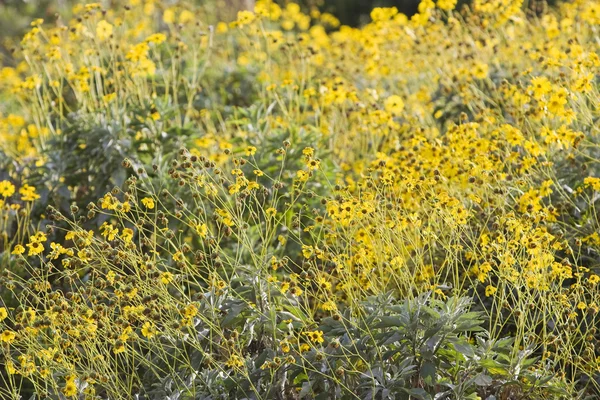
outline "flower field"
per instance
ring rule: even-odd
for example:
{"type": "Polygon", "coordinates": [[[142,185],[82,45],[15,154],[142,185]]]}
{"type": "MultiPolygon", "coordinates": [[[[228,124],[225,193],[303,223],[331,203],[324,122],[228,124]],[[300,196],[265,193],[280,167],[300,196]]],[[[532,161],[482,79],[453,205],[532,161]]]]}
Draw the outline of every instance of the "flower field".
{"type": "Polygon", "coordinates": [[[72,11],[46,20],[34,20],[25,36],[6,38],[7,53],[0,60],[0,399],[488,399],[600,399],[600,210],[600,93],[600,2],[576,0],[533,8],[517,0],[478,0],[459,8],[454,0],[422,0],[418,13],[408,18],[393,8],[373,8],[371,22],[361,27],[342,26],[334,15],[298,5],[257,0],[254,9],[238,11],[235,21],[221,22],[210,6],[178,1],[135,0],[74,5],[72,11]]]}

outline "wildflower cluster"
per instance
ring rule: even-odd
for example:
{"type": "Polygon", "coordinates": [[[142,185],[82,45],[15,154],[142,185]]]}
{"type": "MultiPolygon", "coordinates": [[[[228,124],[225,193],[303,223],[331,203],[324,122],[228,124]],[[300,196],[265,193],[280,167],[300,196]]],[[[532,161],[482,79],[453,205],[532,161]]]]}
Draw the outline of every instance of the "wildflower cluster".
{"type": "Polygon", "coordinates": [[[422,0],[415,16],[407,17],[394,8],[374,8],[371,22],[360,28],[343,27],[333,15],[290,3],[283,7],[270,0],[257,0],[254,9],[240,11],[234,21],[214,23],[205,9],[180,1],[165,3],[143,0],[103,9],[101,3],[75,5],[72,18],[52,25],[37,19],[14,49],[11,61],[0,69],[0,323],[0,398],[179,398],[570,398],[600,394],[600,262],[600,223],[596,207],[600,201],[598,50],[599,2],[572,1],[535,15],[514,0],[479,1],[458,10],[456,0],[422,0]]]}

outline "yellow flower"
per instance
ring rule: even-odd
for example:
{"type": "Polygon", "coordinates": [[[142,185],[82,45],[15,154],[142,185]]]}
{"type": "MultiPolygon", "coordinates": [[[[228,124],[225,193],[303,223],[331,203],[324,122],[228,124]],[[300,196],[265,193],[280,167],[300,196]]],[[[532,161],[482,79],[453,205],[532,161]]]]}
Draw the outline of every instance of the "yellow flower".
{"type": "Polygon", "coordinates": [[[8,330],[4,330],[0,336],[0,341],[4,342],[5,343],[12,343],[16,337],[16,333],[12,331],[8,330]]]}
{"type": "Polygon", "coordinates": [[[11,375],[13,375],[17,373],[18,372],[13,362],[11,361],[7,361],[5,365],[6,365],[6,369],[8,374],[11,375]]]}
{"type": "Polygon", "coordinates": [[[309,169],[311,170],[315,170],[319,169],[320,165],[320,160],[314,159],[309,159],[306,164],[309,169]]]}
{"type": "Polygon", "coordinates": [[[302,152],[305,157],[310,158],[314,156],[314,148],[310,147],[305,147],[302,152]]]}
{"type": "Polygon", "coordinates": [[[156,334],[156,329],[152,323],[148,321],[143,324],[141,332],[143,336],[149,339],[155,336],[156,334]]]}
{"type": "Polygon", "coordinates": [[[300,345],[299,348],[300,353],[302,353],[306,352],[310,350],[310,346],[308,344],[304,343],[300,345]]]}
{"type": "Polygon", "coordinates": [[[113,26],[105,20],[100,20],[102,21],[99,21],[96,27],[96,34],[97,38],[101,41],[104,41],[108,39],[113,33],[113,26]]]}
{"type": "Polygon", "coordinates": [[[116,199],[109,193],[108,193],[102,198],[101,207],[103,209],[115,210],[118,203],[116,199]]]}
{"type": "Polygon", "coordinates": [[[104,222],[100,228],[102,232],[101,231],[102,236],[106,238],[109,241],[113,241],[118,233],[118,229],[113,227],[112,225],[106,222],[104,222]]]}
{"type": "Polygon", "coordinates": [[[21,200],[24,201],[33,201],[39,199],[40,197],[36,192],[35,188],[27,184],[23,185],[19,190],[20,195],[21,193],[21,200]]]}
{"type": "Polygon", "coordinates": [[[586,177],[584,180],[584,185],[588,186],[589,187],[591,186],[595,191],[599,191],[600,193],[600,178],[594,177],[586,177]]]}
{"type": "Polygon", "coordinates": [[[231,355],[225,365],[229,367],[241,367],[244,365],[243,360],[242,358],[237,355],[233,354],[235,355],[231,355]]]}
{"type": "Polygon", "coordinates": [[[0,307],[0,321],[2,321],[8,317],[8,313],[5,307],[0,307]]]}
{"type": "MultiPolygon", "coordinates": [[[[80,260],[84,262],[90,261],[91,260],[91,256],[90,251],[89,251],[86,249],[82,249],[77,252],[77,255],[80,260]]],[[[64,259],[63,261],[65,261],[64,259]]]]}
{"type": "Polygon", "coordinates": [[[488,298],[489,297],[495,294],[497,290],[497,288],[491,285],[488,285],[485,289],[485,294],[488,298]]]}
{"type": "Polygon", "coordinates": [[[165,10],[163,16],[163,21],[168,24],[170,24],[174,23],[175,19],[175,12],[173,8],[169,8],[165,10]]]}
{"type": "Polygon", "coordinates": [[[303,292],[303,291],[300,287],[296,286],[289,290],[290,294],[294,296],[300,296],[303,292]]]}
{"type": "Polygon", "coordinates": [[[456,5],[457,1],[458,0],[438,0],[437,3],[438,8],[443,9],[441,10],[449,11],[454,9],[456,5]]]}
{"type": "Polygon", "coordinates": [[[396,95],[392,95],[385,100],[385,110],[393,115],[397,116],[398,115],[403,111],[404,107],[404,103],[401,97],[396,95]]]}
{"type": "Polygon", "coordinates": [[[108,103],[109,103],[116,99],[117,95],[117,93],[110,93],[108,94],[107,94],[102,97],[105,102],[108,103]]]}
{"type": "Polygon", "coordinates": [[[476,63],[472,70],[473,74],[474,77],[478,79],[484,79],[487,77],[488,73],[488,65],[484,63],[476,63]]]}
{"type": "Polygon", "coordinates": [[[119,336],[119,339],[124,342],[128,340],[129,340],[130,337],[133,331],[134,330],[130,327],[132,326],[128,326],[124,328],[122,332],[119,336]]]}
{"type": "Polygon", "coordinates": [[[141,201],[144,206],[149,209],[154,209],[155,205],[155,203],[153,199],[149,197],[146,197],[141,200],[141,201]]]}
{"type": "Polygon", "coordinates": [[[533,92],[535,98],[539,100],[546,94],[552,90],[552,86],[548,78],[544,77],[536,77],[531,80],[531,84],[528,89],[533,92]]]}
{"type": "Polygon", "coordinates": [[[244,10],[245,11],[239,11],[237,15],[237,21],[236,21],[239,26],[243,26],[252,23],[256,18],[255,14],[253,12],[244,10]]]}
{"type": "Polygon", "coordinates": [[[179,16],[179,23],[182,24],[186,24],[186,23],[194,21],[195,17],[194,15],[191,11],[187,10],[183,10],[179,16]]]}
{"type": "Polygon", "coordinates": [[[304,332],[304,334],[308,337],[311,342],[319,344],[324,342],[323,333],[323,331],[318,330],[316,331],[304,332]]]}
{"type": "Polygon", "coordinates": [[[155,44],[159,44],[163,43],[166,39],[166,35],[162,33],[155,33],[146,38],[146,42],[155,44]]]}
{"type": "Polygon", "coordinates": [[[337,310],[337,306],[335,302],[331,300],[329,300],[321,305],[321,308],[326,311],[335,311],[337,310]]]}
{"type": "Polygon", "coordinates": [[[6,198],[12,196],[15,192],[15,188],[13,184],[11,182],[4,180],[5,181],[0,181],[0,195],[1,195],[6,198]]]}
{"type": "Polygon", "coordinates": [[[121,237],[125,243],[130,243],[133,237],[133,230],[129,228],[125,228],[122,230],[121,237]]]}
{"type": "Polygon", "coordinates": [[[37,255],[43,252],[44,251],[44,247],[41,243],[37,242],[30,242],[32,243],[28,243],[27,246],[29,249],[28,256],[37,255]]]}
{"type": "Polygon", "coordinates": [[[247,190],[249,191],[251,190],[255,190],[260,188],[260,185],[255,181],[250,181],[247,186],[247,190]]]}
{"type": "Polygon", "coordinates": [[[332,284],[324,277],[322,276],[317,279],[317,283],[319,286],[320,287],[325,290],[330,290],[332,286],[332,284]]]}
{"type": "Polygon", "coordinates": [[[125,346],[123,342],[119,340],[118,340],[114,348],[113,349],[113,353],[115,354],[119,354],[125,352],[125,346]]]}
{"type": "Polygon", "coordinates": [[[106,274],[106,278],[107,280],[111,285],[115,283],[114,282],[116,277],[116,275],[114,271],[110,271],[106,274]]]}
{"type": "Polygon", "coordinates": [[[201,224],[197,224],[195,227],[196,233],[203,238],[207,238],[206,237],[208,233],[208,228],[206,224],[202,223],[201,224]]]}
{"type": "Polygon", "coordinates": [[[21,245],[19,244],[15,246],[12,252],[12,254],[16,255],[20,255],[24,253],[25,252],[25,248],[21,245]]]}
{"type": "Polygon", "coordinates": [[[311,246],[306,245],[302,245],[302,253],[304,257],[308,259],[311,258],[314,253],[314,248],[311,246]]]}
{"type": "Polygon", "coordinates": [[[184,260],[184,257],[183,252],[179,251],[177,251],[173,256],[173,260],[179,262],[184,260]]]}
{"type": "Polygon", "coordinates": [[[65,385],[63,389],[63,394],[67,397],[73,397],[77,395],[77,387],[74,381],[70,380],[68,380],[65,385]]]}
{"type": "Polygon", "coordinates": [[[198,311],[197,307],[193,304],[190,304],[183,309],[183,314],[185,318],[191,318],[196,316],[198,312],[198,311]]]}
{"type": "Polygon", "coordinates": [[[40,231],[39,231],[34,234],[34,235],[30,237],[30,242],[42,243],[47,241],[47,237],[46,234],[40,231]]]}
{"type": "Polygon", "coordinates": [[[252,156],[256,153],[257,149],[256,147],[252,146],[248,146],[246,149],[246,156],[252,156]]]}
{"type": "Polygon", "coordinates": [[[160,275],[160,279],[162,283],[166,285],[170,283],[173,279],[173,274],[169,272],[164,272],[160,275]]]}

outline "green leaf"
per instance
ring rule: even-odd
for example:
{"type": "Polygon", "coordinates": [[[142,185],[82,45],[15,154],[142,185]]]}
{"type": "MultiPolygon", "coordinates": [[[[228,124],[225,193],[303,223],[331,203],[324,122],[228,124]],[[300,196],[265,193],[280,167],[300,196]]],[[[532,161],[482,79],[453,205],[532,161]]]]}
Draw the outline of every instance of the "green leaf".
{"type": "Polygon", "coordinates": [[[489,359],[485,359],[480,361],[480,365],[488,370],[489,373],[493,375],[500,375],[505,376],[509,375],[509,374],[506,368],[501,364],[494,360],[489,359]]]}
{"type": "Polygon", "coordinates": [[[420,374],[421,376],[424,380],[426,384],[431,386],[435,385],[436,381],[436,372],[437,370],[435,364],[432,362],[425,362],[422,366],[420,370],[420,374]]]}
{"type": "Polygon", "coordinates": [[[403,326],[403,324],[401,320],[397,317],[389,316],[380,316],[379,318],[378,316],[379,322],[373,327],[376,328],[384,328],[395,327],[399,327],[403,326]]]}
{"type": "Polygon", "coordinates": [[[476,355],[475,354],[474,346],[473,346],[465,341],[461,341],[463,342],[459,342],[453,343],[453,345],[454,349],[464,357],[467,358],[472,358],[476,355]]]}
{"type": "Polygon", "coordinates": [[[479,374],[475,379],[474,381],[476,385],[484,387],[486,387],[492,384],[493,380],[491,377],[485,374],[479,374]]]}
{"type": "Polygon", "coordinates": [[[221,325],[223,326],[221,327],[228,327],[234,324],[235,323],[237,318],[247,307],[245,304],[236,304],[238,305],[233,305],[231,309],[227,314],[223,320],[221,325]]]}
{"type": "Polygon", "coordinates": [[[293,383],[295,386],[299,386],[300,385],[304,382],[308,381],[308,375],[305,373],[303,372],[299,374],[294,378],[293,383]]]}
{"type": "Polygon", "coordinates": [[[421,400],[429,400],[432,398],[431,397],[424,389],[420,388],[415,388],[411,389],[402,389],[413,398],[421,400]]]}

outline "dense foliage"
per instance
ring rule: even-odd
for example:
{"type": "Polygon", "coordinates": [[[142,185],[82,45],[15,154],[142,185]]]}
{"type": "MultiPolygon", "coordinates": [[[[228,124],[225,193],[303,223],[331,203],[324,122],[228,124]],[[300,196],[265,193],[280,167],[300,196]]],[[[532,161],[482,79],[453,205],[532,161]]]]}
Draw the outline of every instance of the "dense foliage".
{"type": "Polygon", "coordinates": [[[35,19],[0,73],[0,398],[163,399],[593,399],[600,394],[599,304],[600,286],[600,224],[596,206],[600,200],[599,89],[598,85],[600,2],[576,1],[531,14],[516,0],[477,1],[457,12],[455,0],[424,0],[410,19],[393,8],[373,8],[370,23],[360,28],[343,27],[332,14],[259,0],[253,11],[240,11],[235,22],[212,24],[206,9],[185,3],[138,0],[118,5],[82,4],[54,24],[35,19]]]}

